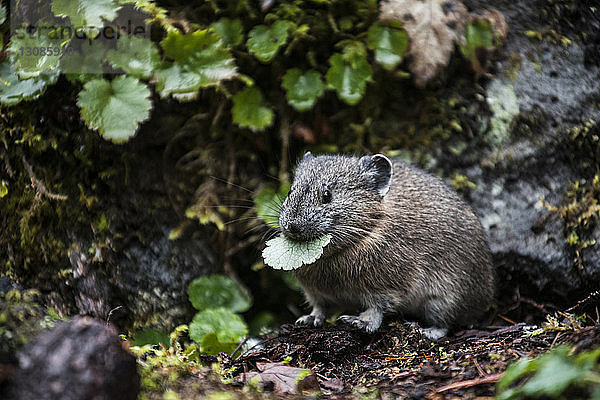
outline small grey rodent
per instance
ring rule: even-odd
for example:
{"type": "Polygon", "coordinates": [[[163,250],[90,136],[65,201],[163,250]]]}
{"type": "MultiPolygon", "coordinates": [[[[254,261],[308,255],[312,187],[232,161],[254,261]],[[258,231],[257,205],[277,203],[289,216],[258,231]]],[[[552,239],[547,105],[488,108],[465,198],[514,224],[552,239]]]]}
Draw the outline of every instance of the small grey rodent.
{"type": "Polygon", "coordinates": [[[457,193],[440,179],[406,163],[379,155],[359,157],[336,155],[315,157],[308,151],[298,165],[290,192],[280,208],[279,223],[283,236],[296,241],[310,241],[330,233],[331,239],[318,261],[294,271],[312,308],[311,314],[300,317],[295,323],[321,326],[327,314],[339,309],[363,311],[358,315],[343,315],[338,319],[372,333],[380,327],[384,314],[399,314],[419,320],[425,328],[422,332],[429,338],[436,339],[446,334],[449,328],[471,324],[486,310],[493,298],[494,284],[491,255],[482,226],[470,207],[457,193]]]}

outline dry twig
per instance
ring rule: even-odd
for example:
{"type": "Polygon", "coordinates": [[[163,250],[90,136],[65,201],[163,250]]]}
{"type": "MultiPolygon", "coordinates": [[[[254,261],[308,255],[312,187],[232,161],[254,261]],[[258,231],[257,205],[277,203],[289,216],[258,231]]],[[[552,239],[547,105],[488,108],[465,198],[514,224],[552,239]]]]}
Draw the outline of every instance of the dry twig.
{"type": "Polygon", "coordinates": [[[486,384],[495,383],[499,381],[502,375],[501,373],[495,373],[497,374],[492,374],[479,378],[462,381],[457,382],[447,385],[441,387],[436,390],[435,393],[440,393],[445,392],[451,390],[468,388],[482,384],[486,384]]]}
{"type": "Polygon", "coordinates": [[[60,194],[56,194],[49,191],[45,186],[42,181],[39,180],[34,173],[31,165],[27,161],[23,155],[22,157],[22,161],[25,168],[30,178],[32,185],[36,190],[39,193],[51,199],[56,200],[61,200],[63,201],[68,199],[68,196],[60,194]]]}

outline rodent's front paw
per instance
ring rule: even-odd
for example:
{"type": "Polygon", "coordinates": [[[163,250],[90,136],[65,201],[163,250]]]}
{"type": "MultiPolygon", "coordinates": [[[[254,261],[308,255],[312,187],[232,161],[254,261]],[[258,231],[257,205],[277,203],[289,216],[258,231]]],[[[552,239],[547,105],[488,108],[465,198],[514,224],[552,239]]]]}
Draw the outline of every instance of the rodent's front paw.
{"type": "Polygon", "coordinates": [[[317,327],[321,327],[323,324],[325,319],[324,315],[314,315],[310,314],[312,315],[304,315],[297,319],[295,323],[298,325],[311,325],[317,327]]]}

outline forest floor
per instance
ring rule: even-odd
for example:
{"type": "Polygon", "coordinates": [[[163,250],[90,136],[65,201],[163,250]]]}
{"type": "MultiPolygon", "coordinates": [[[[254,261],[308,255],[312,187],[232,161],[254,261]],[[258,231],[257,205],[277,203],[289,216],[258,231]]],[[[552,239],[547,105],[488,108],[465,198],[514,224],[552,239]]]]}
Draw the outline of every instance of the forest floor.
{"type": "Polygon", "coordinates": [[[342,325],[313,328],[284,324],[276,335],[263,337],[259,344],[233,359],[221,354],[221,366],[233,372],[233,384],[248,393],[248,383],[254,384],[262,395],[310,397],[319,391],[331,398],[380,398],[441,399],[478,399],[493,398],[496,394],[496,386],[509,364],[524,357],[534,358],[560,345],[571,345],[570,354],[600,348],[600,319],[598,315],[599,291],[564,312],[558,311],[533,325],[522,323],[510,323],[506,317],[495,313],[492,324],[474,329],[459,331],[433,342],[423,337],[413,325],[389,321],[376,334],[369,335],[342,325]],[[299,368],[309,369],[311,374],[299,375],[299,368]],[[504,321],[503,327],[495,321],[504,321]]]}

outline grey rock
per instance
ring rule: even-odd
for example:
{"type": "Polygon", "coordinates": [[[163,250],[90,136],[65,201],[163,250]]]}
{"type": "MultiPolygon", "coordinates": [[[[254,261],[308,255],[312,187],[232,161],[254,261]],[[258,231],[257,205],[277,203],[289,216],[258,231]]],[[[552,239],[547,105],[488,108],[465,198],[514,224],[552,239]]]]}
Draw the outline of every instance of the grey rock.
{"type": "Polygon", "coordinates": [[[140,379],[137,371],[135,358],[125,347],[124,343],[115,330],[104,323],[90,318],[75,318],[41,334],[31,342],[18,354],[19,366],[9,392],[9,397],[16,400],[103,400],[107,399],[118,400],[136,400],[140,387],[140,379]]]}
{"type": "MultiPolygon", "coordinates": [[[[489,236],[491,249],[499,263],[498,271],[505,286],[529,286],[543,294],[542,298],[571,303],[600,283],[600,244],[584,249],[584,269],[573,268],[573,251],[565,242],[564,222],[540,204],[542,198],[552,205],[565,205],[567,190],[571,182],[584,177],[591,178],[594,171],[584,170],[580,164],[583,154],[578,153],[566,132],[570,128],[590,119],[600,120],[600,66],[586,63],[582,46],[573,36],[573,43],[566,47],[558,42],[533,40],[523,35],[526,30],[541,31],[548,28],[548,21],[540,17],[540,4],[522,1],[500,1],[496,2],[466,1],[470,9],[495,7],[503,14],[510,28],[505,47],[501,50],[505,57],[496,65],[497,75],[487,85],[488,93],[499,82],[513,88],[520,107],[503,139],[490,144],[488,154],[469,166],[462,166],[462,172],[478,186],[470,193],[470,199],[489,236]],[[510,71],[510,55],[521,59],[520,67],[512,79],[501,71],[510,71]]],[[[593,236],[600,239],[600,229],[596,227],[593,236]]]]}

